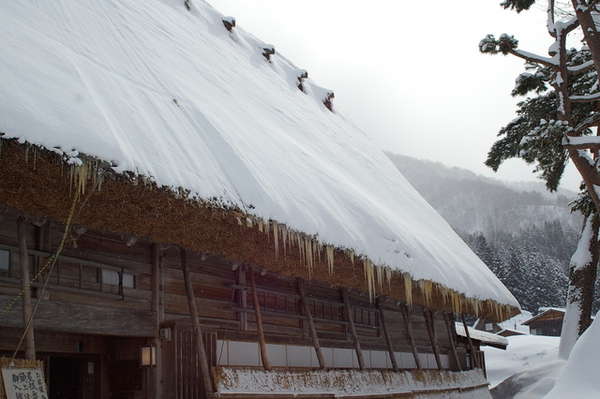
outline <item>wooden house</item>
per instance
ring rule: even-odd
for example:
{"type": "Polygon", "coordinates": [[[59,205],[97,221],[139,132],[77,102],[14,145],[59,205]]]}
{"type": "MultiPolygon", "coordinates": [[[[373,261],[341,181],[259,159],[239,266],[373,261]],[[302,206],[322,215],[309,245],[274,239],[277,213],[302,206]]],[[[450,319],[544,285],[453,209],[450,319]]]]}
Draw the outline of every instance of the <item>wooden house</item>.
{"type": "Polygon", "coordinates": [[[523,322],[522,324],[528,326],[531,334],[536,335],[556,336],[560,336],[561,334],[562,327],[565,311],[564,309],[556,308],[540,308],[540,312],[535,316],[523,322]]]}
{"type": "Polygon", "coordinates": [[[222,26],[222,16],[205,3],[153,0],[140,7],[124,3],[50,1],[36,5],[0,5],[0,28],[3,71],[0,86],[0,156],[0,354],[43,360],[50,398],[75,399],[253,397],[399,397],[442,394],[487,394],[482,352],[468,333],[459,338],[455,326],[467,313],[501,321],[519,312],[516,300],[353,123],[333,111],[332,94],[309,81],[305,73],[272,51],[268,60],[261,55],[264,45],[238,28],[222,26]],[[292,78],[300,70],[302,91],[292,78]]]}

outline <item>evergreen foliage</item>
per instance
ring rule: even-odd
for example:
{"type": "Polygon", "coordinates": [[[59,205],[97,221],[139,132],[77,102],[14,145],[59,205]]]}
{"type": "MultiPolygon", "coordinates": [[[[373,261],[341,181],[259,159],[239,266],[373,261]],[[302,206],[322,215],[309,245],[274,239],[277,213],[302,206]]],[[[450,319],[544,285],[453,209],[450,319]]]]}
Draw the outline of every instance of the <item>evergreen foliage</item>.
{"type": "MultiPolygon", "coordinates": [[[[556,190],[570,157],[562,144],[563,139],[571,128],[568,122],[559,120],[556,91],[548,91],[548,82],[555,77],[547,66],[530,63],[527,66],[528,72],[523,73],[517,78],[515,87],[512,92],[512,96],[524,96],[532,92],[536,93],[537,97],[531,97],[517,104],[517,113],[518,117],[501,129],[498,136],[502,137],[494,143],[488,154],[485,164],[496,172],[505,159],[520,158],[529,164],[535,164],[535,170],[546,183],[547,188],[552,191],[556,190]]],[[[571,76],[568,82],[569,92],[575,95],[589,94],[597,90],[597,78],[594,70],[571,76]]],[[[595,103],[584,102],[571,104],[571,114],[574,126],[577,126],[595,113],[595,103]]],[[[579,66],[592,59],[588,51],[572,49],[567,52],[567,66],[572,67],[579,66]]],[[[586,124],[580,133],[584,135],[592,135],[592,131],[586,124]]]]}
{"type": "Polygon", "coordinates": [[[504,231],[493,232],[491,237],[486,237],[482,232],[470,233],[458,232],[461,237],[507,287],[520,303],[523,309],[536,313],[539,307],[564,307],[568,283],[568,267],[570,255],[574,250],[578,238],[575,232],[565,233],[559,220],[552,222],[547,222],[541,227],[534,227],[512,233],[504,231]]]}

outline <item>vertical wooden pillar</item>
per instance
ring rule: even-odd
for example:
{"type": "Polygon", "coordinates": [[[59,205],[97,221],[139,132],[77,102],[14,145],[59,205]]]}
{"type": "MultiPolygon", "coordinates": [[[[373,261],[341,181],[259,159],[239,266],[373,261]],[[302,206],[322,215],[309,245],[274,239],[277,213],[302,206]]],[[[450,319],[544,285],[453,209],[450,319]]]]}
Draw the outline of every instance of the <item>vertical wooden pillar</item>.
{"type": "Polygon", "coordinates": [[[477,355],[472,341],[470,335],[466,321],[465,315],[461,314],[463,325],[467,339],[469,346],[472,358],[472,364],[477,368],[482,368],[477,357],[477,355]]]}
{"type": "Polygon", "coordinates": [[[316,330],[310,309],[306,297],[304,285],[304,280],[301,278],[297,278],[298,289],[304,313],[307,319],[308,326],[316,353],[320,368],[324,370],[326,367],[319,340],[317,335],[316,330]]]}
{"type": "Polygon", "coordinates": [[[398,372],[399,370],[395,356],[392,342],[387,325],[386,319],[384,313],[381,303],[380,297],[377,297],[377,304],[378,312],[387,348],[390,358],[394,372],[398,372]]]}
{"type": "Polygon", "coordinates": [[[409,309],[407,304],[401,305],[401,310],[406,327],[407,333],[410,343],[413,354],[414,359],[418,370],[422,370],[422,366],[419,357],[416,345],[412,328],[412,323],[409,309]]]}
{"type": "Polygon", "coordinates": [[[434,353],[438,370],[442,370],[443,369],[439,352],[439,348],[437,344],[434,322],[433,313],[431,310],[424,308],[423,313],[430,340],[434,353]]]}
{"type": "Polygon", "coordinates": [[[163,389],[162,385],[163,369],[162,342],[160,338],[160,329],[164,320],[163,285],[163,260],[160,255],[159,244],[153,243],[152,248],[151,260],[152,264],[152,309],[155,316],[155,335],[153,342],[156,349],[156,366],[149,370],[149,378],[148,397],[158,399],[163,398],[163,389]]]}
{"type": "Polygon", "coordinates": [[[456,348],[456,344],[454,334],[454,329],[452,328],[452,324],[448,314],[449,313],[443,312],[443,315],[447,330],[452,349],[453,357],[456,363],[458,370],[458,371],[462,371],[462,369],[456,348]]]}
{"type": "Polygon", "coordinates": [[[34,334],[32,317],[31,298],[31,291],[29,286],[30,278],[29,265],[27,247],[27,238],[25,228],[25,220],[22,216],[17,219],[19,250],[19,257],[21,272],[21,287],[23,291],[22,300],[22,313],[25,338],[25,359],[35,359],[36,355],[34,334]]]}
{"type": "Polygon", "coordinates": [[[211,376],[211,372],[208,361],[202,331],[200,324],[199,319],[189,268],[187,256],[187,252],[183,249],[181,249],[181,260],[188,302],[192,324],[196,342],[196,349],[199,360],[203,384],[203,391],[205,395],[205,398],[212,398],[214,391],[211,376]]]}
{"type": "Polygon", "coordinates": [[[349,303],[348,292],[347,288],[343,287],[342,286],[341,290],[347,321],[349,325],[355,348],[359,365],[360,370],[365,370],[365,365],[363,356],[353,319],[352,310],[349,303]]]}
{"type": "Polygon", "coordinates": [[[250,279],[253,301],[255,313],[257,328],[260,350],[261,357],[264,369],[268,371],[273,370],[269,363],[266,351],[266,344],[264,336],[260,306],[256,289],[256,285],[255,280],[254,271],[250,266],[249,270],[250,274],[250,279]]]}
{"type": "MultiPolygon", "coordinates": [[[[248,308],[246,288],[245,288],[247,283],[246,276],[246,270],[244,265],[239,265],[238,281],[236,283],[241,287],[238,291],[239,299],[239,304],[241,309],[245,310],[248,308]]],[[[243,310],[240,314],[240,328],[243,332],[248,330],[248,314],[243,310]]]]}

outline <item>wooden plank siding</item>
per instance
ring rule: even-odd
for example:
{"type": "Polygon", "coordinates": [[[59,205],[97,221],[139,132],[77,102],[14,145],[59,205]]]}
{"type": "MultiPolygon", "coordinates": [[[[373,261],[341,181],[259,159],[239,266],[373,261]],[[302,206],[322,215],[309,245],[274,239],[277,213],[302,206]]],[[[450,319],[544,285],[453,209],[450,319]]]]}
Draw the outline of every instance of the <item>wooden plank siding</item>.
{"type": "MultiPolygon", "coordinates": [[[[146,372],[148,396],[181,398],[193,391],[192,397],[202,397],[194,381],[196,362],[190,354],[194,344],[190,340],[190,311],[183,274],[179,247],[154,243],[144,238],[134,238],[117,233],[93,231],[76,226],[68,232],[66,244],[51,274],[47,290],[40,299],[38,293],[49,271],[42,272],[31,284],[33,305],[41,301],[34,322],[38,352],[76,354],[79,349],[73,342],[86,342],[85,353],[104,357],[122,347],[128,347],[127,362],[134,364],[134,353],[141,344],[157,347],[160,367],[146,372]],[[104,274],[108,271],[117,275],[119,283],[105,281],[104,274]],[[53,342],[49,337],[60,331],[66,338],[53,342]],[[161,337],[163,329],[172,332],[171,341],[161,337]],[[124,286],[124,275],[130,276],[134,286],[124,286]]],[[[351,350],[360,347],[362,352],[381,351],[389,363],[390,352],[412,356],[413,350],[402,313],[405,304],[379,297],[376,304],[366,293],[346,289],[349,313],[353,320],[357,343],[353,341],[352,331],[344,305],[344,297],[340,288],[316,281],[303,281],[306,308],[302,302],[297,279],[267,272],[254,265],[241,265],[217,255],[188,252],[189,276],[200,323],[209,343],[207,348],[213,367],[218,366],[215,353],[217,341],[258,342],[256,316],[249,275],[251,266],[255,267],[256,296],[261,315],[265,341],[269,345],[285,345],[315,348],[315,339],[321,348],[351,350]],[[306,307],[310,312],[314,329],[309,328],[306,307]],[[386,332],[383,327],[380,311],[385,312],[386,332]]],[[[10,252],[10,268],[0,271],[0,312],[21,292],[16,214],[0,214],[0,251],[10,252]]],[[[50,221],[38,226],[29,222],[24,225],[29,256],[30,276],[36,276],[60,243],[64,226],[50,221]]],[[[466,342],[456,339],[455,331],[448,332],[448,326],[454,326],[454,317],[450,313],[447,325],[441,312],[432,311],[433,330],[440,355],[448,357],[451,369],[458,370],[457,355],[462,369],[468,369],[466,342]],[[452,350],[452,336],[456,343],[456,356],[452,350]]],[[[22,326],[21,303],[18,299],[0,320],[0,351],[7,353],[17,342],[22,326]]],[[[408,306],[415,346],[419,356],[434,354],[422,306],[408,306]]],[[[98,367],[104,370],[113,366],[104,359],[98,367]]],[[[103,382],[102,396],[110,389],[103,382]]]]}

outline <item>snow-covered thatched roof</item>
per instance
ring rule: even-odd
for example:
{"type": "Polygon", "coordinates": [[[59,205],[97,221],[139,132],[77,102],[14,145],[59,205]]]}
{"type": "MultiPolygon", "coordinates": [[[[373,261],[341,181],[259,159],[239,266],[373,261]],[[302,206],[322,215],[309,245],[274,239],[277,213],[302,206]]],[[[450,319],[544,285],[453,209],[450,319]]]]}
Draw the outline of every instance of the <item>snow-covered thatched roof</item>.
{"type": "Polygon", "coordinates": [[[180,0],[114,1],[80,0],[48,0],[0,3],[0,130],[6,137],[52,149],[58,148],[75,163],[80,152],[112,163],[115,172],[131,171],[152,178],[158,185],[189,190],[193,196],[239,208],[258,219],[275,221],[291,230],[308,234],[323,244],[349,249],[376,264],[411,275],[414,281],[432,281],[469,298],[518,307],[518,302],[445,222],[407,182],[386,157],[340,109],[328,110],[323,102],[330,92],[305,78],[300,91],[298,78],[305,73],[277,52],[267,60],[263,50],[270,47],[238,27],[229,32],[222,23],[223,16],[203,1],[195,1],[189,12],[180,0]]]}

